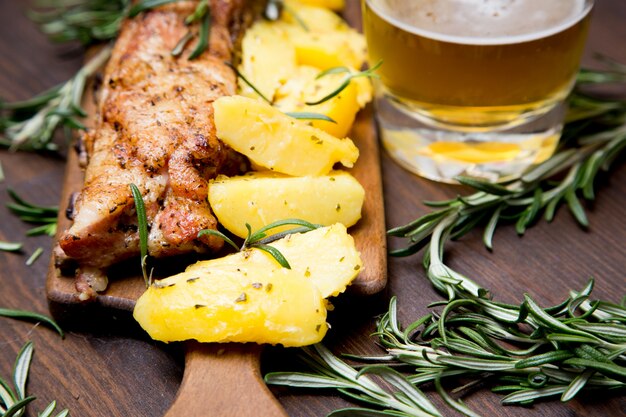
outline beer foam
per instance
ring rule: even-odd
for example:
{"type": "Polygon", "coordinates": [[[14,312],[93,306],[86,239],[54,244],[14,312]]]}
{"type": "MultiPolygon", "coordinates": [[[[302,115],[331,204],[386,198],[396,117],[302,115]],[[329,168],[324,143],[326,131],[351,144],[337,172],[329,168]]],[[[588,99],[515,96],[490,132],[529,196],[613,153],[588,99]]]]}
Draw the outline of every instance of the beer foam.
{"type": "Polygon", "coordinates": [[[540,39],[560,32],[572,26],[583,18],[591,10],[592,1],[578,0],[366,0],[369,6],[375,13],[395,26],[417,35],[442,41],[465,44],[492,45],[518,43],[540,39]]]}

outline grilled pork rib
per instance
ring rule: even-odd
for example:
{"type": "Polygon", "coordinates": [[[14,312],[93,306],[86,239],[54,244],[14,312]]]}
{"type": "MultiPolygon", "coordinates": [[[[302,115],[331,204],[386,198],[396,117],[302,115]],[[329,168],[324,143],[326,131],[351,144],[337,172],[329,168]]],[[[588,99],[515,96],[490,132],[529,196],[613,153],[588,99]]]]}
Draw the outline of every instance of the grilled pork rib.
{"type": "Polygon", "coordinates": [[[236,30],[243,8],[243,0],[212,0],[211,5],[211,23],[209,48],[195,60],[186,59],[198,40],[191,41],[179,57],[172,57],[171,51],[188,30],[197,31],[197,27],[187,27],[183,21],[196,7],[197,1],[178,2],[146,12],[124,23],[105,70],[95,126],[83,137],[88,157],[83,190],[75,201],[74,222],[62,235],[59,243],[64,255],[78,262],[77,290],[92,297],[102,287],[94,277],[98,271],[127,258],[138,256],[140,250],[134,201],[129,186],[133,182],[143,194],[149,227],[149,254],[159,258],[189,252],[204,252],[221,248],[221,240],[209,236],[197,238],[199,230],[218,226],[207,202],[207,180],[221,173],[233,174],[241,171],[246,161],[216,138],[213,117],[212,102],[222,96],[235,94],[236,88],[236,74],[223,62],[232,60],[233,43],[231,30],[236,30]]]}

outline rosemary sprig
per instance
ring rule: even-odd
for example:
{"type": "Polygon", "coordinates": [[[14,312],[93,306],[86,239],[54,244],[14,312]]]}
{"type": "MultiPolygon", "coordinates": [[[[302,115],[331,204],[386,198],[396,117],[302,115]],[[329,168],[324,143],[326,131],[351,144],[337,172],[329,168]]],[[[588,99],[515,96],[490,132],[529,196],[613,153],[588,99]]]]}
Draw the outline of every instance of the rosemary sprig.
{"type": "Polygon", "coordinates": [[[33,204],[28,202],[23,199],[12,189],[6,190],[13,201],[6,204],[7,208],[16,215],[23,221],[29,223],[37,224],[38,226],[31,229],[26,232],[26,236],[33,236],[45,234],[52,236],[56,233],[57,223],[58,207],[54,206],[47,207],[33,204]]]}
{"type": "Polygon", "coordinates": [[[144,201],[141,193],[137,186],[131,183],[129,186],[134,200],[138,223],[138,229],[140,245],[140,261],[142,273],[145,283],[147,289],[150,286],[151,282],[146,270],[146,266],[148,255],[148,224],[144,201]]]}
{"type": "MultiPolygon", "coordinates": [[[[324,114],[312,112],[285,112],[285,114],[289,116],[297,119],[306,120],[322,120],[327,121],[333,123],[337,123],[335,120],[324,114]]],[[[238,78],[239,78],[247,85],[264,101],[273,106],[273,102],[262,93],[253,83],[230,62],[225,62],[225,64],[231,68],[235,73],[238,78]]]]}
{"type": "Polygon", "coordinates": [[[88,45],[97,42],[111,40],[117,36],[122,20],[126,15],[130,6],[131,0],[39,0],[34,3],[37,9],[29,11],[28,17],[39,25],[41,31],[49,37],[54,42],[78,41],[84,45],[88,45]]]}
{"type": "Polygon", "coordinates": [[[350,398],[382,408],[384,410],[357,408],[348,408],[335,411],[328,416],[345,416],[354,415],[375,416],[424,417],[441,416],[435,407],[421,391],[410,383],[407,379],[396,371],[388,367],[367,367],[358,371],[335,356],[321,344],[301,349],[299,357],[314,372],[306,373],[275,372],[266,374],[265,379],[266,383],[274,385],[284,385],[294,387],[334,388],[350,398]],[[403,394],[391,393],[373,379],[367,374],[377,375],[403,394]]]}
{"type": "Polygon", "coordinates": [[[75,76],[65,83],[49,90],[32,99],[20,102],[12,103],[0,102],[0,133],[4,133],[0,138],[0,146],[8,147],[13,150],[56,150],[57,146],[52,141],[54,133],[58,127],[65,127],[69,129],[85,129],[78,119],[86,115],[81,106],[86,80],[91,76],[108,60],[112,47],[105,47],[88,62],[75,76]]]}
{"type": "MultiPolygon", "coordinates": [[[[528,404],[544,398],[560,395],[562,401],[569,401],[583,390],[613,389],[618,390],[626,387],[626,306],[599,301],[589,302],[594,283],[593,279],[580,291],[571,291],[569,297],[557,306],[542,308],[527,294],[523,303],[517,306],[496,302],[484,297],[463,298],[441,303],[444,310],[425,315],[404,328],[398,320],[396,297],[392,297],[388,311],[378,321],[375,335],[387,354],[376,356],[344,355],[354,360],[370,363],[359,372],[341,361],[321,346],[300,351],[300,357],[312,372],[308,373],[281,372],[266,374],[266,382],[270,384],[310,388],[337,388],[339,392],[360,403],[376,406],[380,409],[354,408],[336,411],[329,415],[393,415],[398,416],[439,415],[416,404],[406,404],[401,401],[415,395],[419,388],[434,382],[437,394],[452,408],[468,416],[480,416],[461,402],[452,398],[441,386],[441,380],[462,378],[469,381],[452,392],[462,391],[478,383],[491,385],[494,392],[508,393],[502,399],[503,404],[528,404]],[[361,378],[370,372],[379,375],[398,390],[394,395],[380,393],[381,387],[361,378]]],[[[466,296],[466,292],[459,288],[460,296],[466,296]]]]}
{"type": "Polygon", "coordinates": [[[245,225],[248,232],[247,236],[240,247],[231,239],[223,233],[217,230],[209,229],[202,230],[198,233],[198,237],[209,235],[218,237],[238,251],[244,251],[249,248],[256,248],[269,253],[283,268],[292,269],[289,263],[279,250],[268,244],[290,234],[306,232],[317,228],[321,226],[299,219],[285,219],[271,223],[252,233],[251,227],[247,222],[245,225]],[[296,225],[301,227],[295,228],[274,234],[268,237],[267,232],[273,229],[287,225],[296,225]]]}
{"type": "MultiPolygon", "coordinates": [[[[25,413],[27,405],[37,398],[33,396],[27,396],[26,386],[32,358],[34,350],[32,342],[27,342],[21,349],[17,356],[14,367],[12,378],[13,388],[9,382],[0,377],[0,416],[5,417],[17,417],[21,416],[25,413]]],[[[56,407],[56,402],[52,401],[43,411],[37,414],[40,417],[51,417],[56,407]]],[[[55,415],[58,417],[67,417],[69,414],[69,410],[65,409],[55,415]]]]}
{"type": "Polygon", "coordinates": [[[306,105],[318,105],[331,99],[341,93],[350,83],[352,79],[359,77],[375,78],[379,76],[375,72],[383,63],[382,59],[372,67],[366,70],[358,72],[352,72],[348,67],[334,67],[321,72],[315,79],[318,79],[330,74],[347,73],[347,74],[337,88],[325,96],[313,102],[305,102],[306,105]]]}

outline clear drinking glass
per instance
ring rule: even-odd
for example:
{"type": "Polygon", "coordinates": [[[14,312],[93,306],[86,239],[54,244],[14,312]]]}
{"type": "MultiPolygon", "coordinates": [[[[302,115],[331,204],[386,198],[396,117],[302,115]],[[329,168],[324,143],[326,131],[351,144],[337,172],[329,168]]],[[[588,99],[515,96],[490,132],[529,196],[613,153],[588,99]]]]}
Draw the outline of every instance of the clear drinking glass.
{"type": "Polygon", "coordinates": [[[452,182],[457,174],[498,182],[517,177],[530,166],[548,159],[555,149],[562,130],[565,99],[573,87],[587,35],[593,0],[362,0],[364,29],[368,44],[370,65],[382,61],[376,88],[377,117],[383,143],[390,155],[404,167],[422,176],[439,181],[452,182]]]}

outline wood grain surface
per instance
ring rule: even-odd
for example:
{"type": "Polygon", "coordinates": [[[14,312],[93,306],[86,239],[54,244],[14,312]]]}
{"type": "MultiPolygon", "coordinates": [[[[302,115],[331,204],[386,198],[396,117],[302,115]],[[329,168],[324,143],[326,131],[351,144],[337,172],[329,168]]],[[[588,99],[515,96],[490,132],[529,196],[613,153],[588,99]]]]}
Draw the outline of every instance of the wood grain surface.
{"type": "MultiPolygon", "coordinates": [[[[87,326],[71,328],[64,340],[43,326],[0,318],[0,376],[9,377],[16,354],[23,343],[31,339],[36,347],[28,388],[38,398],[31,408],[30,416],[56,398],[60,407],[68,407],[74,416],[156,417],[163,415],[172,403],[182,377],[183,353],[179,345],[166,345],[150,341],[123,313],[115,313],[112,324],[103,325],[95,315],[87,326]]],[[[531,293],[542,303],[553,303],[563,299],[568,288],[579,288],[591,275],[596,278],[596,297],[618,301],[626,290],[626,165],[622,161],[608,179],[601,180],[597,201],[588,207],[591,227],[587,231],[580,229],[565,209],[561,209],[552,225],[541,222],[520,239],[511,227],[504,227],[495,234],[493,254],[484,250],[478,234],[471,234],[447,247],[450,265],[493,291],[498,299],[507,302],[519,302],[524,291],[531,293]]],[[[4,206],[7,188],[14,188],[25,198],[35,203],[51,205],[59,202],[65,162],[61,156],[9,153],[0,149],[0,159],[6,179],[0,183],[0,240],[24,241],[24,254],[0,253],[0,306],[48,312],[44,289],[47,264],[52,242],[48,237],[23,237],[29,226],[19,222],[4,206]],[[47,253],[30,268],[23,265],[29,254],[41,245],[47,253]]],[[[0,0],[0,97],[9,100],[26,98],[71,76],[83,61],[79,47],[51,46],[22,13],[28,4],[17,0],[0,0]]],[[[389,260],[389,284],[386,292],[374,297],[344,297],[339,299],[329,320],[333,326],[326,342],[335,352],[371,353],[380,352],[370,337],[375,316],[385,311],[389,294],[398,295],[400,320],[408,321],[426,312],[426,304],[439,298],[426,279],[418,257],[389,260]]],[[[386,220],[388,228],[402,224],[428,211],[420,201],[450,197],[463,190],[417,178],[398,167],[383,152],[382,157],[386,220]]],[[[528,408],[499,406],[499,396],[482,390],[469,396],[464,401],[485,416],[626,416],[626,402],[623,396],[601,392],[586,395],[567,404],[551,401],[528,408]]],[[[590,64],[592,52],[600,52],[626,63],[626,3],[622,0],[603,0],[597,2],[585,61],[590,64]]],[[[351,403],[330,392],[318,392],[272,388],[290,416],[320,416],[351,403]]],[[[273,348],[265,350],[262,363],[266,371],[287,367],[285,350],[273,348]]],[[[348,14],[357,21],[358,1],[349,1],[348,14]]],[[[389,247],[399,244],[391,239],[389,247]]]]}

